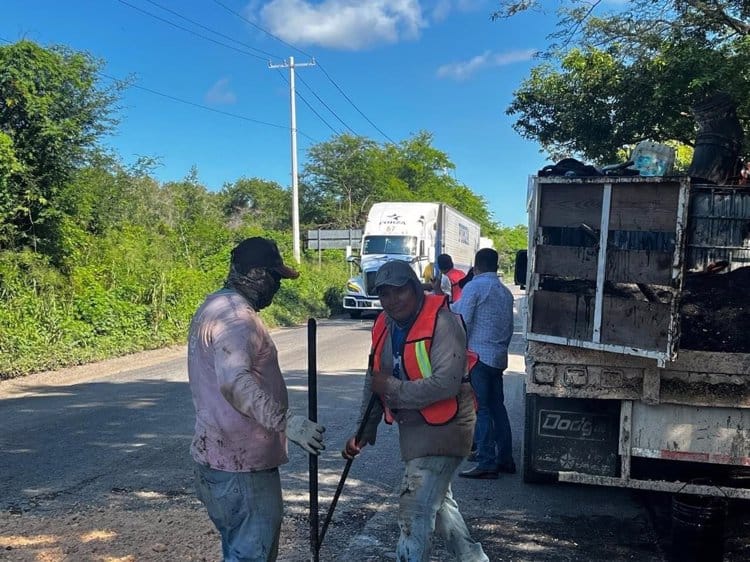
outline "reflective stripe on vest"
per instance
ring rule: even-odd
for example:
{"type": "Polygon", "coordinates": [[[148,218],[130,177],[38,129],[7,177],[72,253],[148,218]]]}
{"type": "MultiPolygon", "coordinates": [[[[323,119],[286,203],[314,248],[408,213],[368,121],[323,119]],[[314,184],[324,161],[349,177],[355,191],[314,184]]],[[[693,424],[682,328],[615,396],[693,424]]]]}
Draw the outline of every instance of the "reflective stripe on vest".
{"type": "MultiPolygon", "coordinates": [[[[407,333],[402,351],[402,371],[408,380],[418,380],[432,375],[432,369],[429,355],[433,338],[439,310],[447,307],[446,296],[428,295],[425,299],[422,307],[417,317],[407,333]]],[[[456,416],[458,409],[458,397],[453,397],[436,402],[419,410],[422,416],[429,425],[441,425],[449,422],[456,416]]],[[[373,362],[373,372],[379,372],[381,367],[381,358],[386,332],[385,314],[381,313],[378,317],[372,330],[373,362]]],[[[386,423],[392,423],[393,419],[392,411],[383,403],[386,423]]]]}
{"type": "Polygon", "coordinates": [[[464,273],[454,268],[449,271],[445,274],[451,282],[451,292],[452,302],[458,301],[460,297],[462,292],[461,287],[458,286],[458,282],[465,277],[464,273]]]}

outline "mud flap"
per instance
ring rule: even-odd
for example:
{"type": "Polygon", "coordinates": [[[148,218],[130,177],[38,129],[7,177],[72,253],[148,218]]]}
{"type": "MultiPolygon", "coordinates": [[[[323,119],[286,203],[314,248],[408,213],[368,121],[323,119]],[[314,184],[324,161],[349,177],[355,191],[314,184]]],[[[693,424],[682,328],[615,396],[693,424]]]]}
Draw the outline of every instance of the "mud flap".
{"type": "Polygon", "coordinates": [[[614,400],[601,400],[543,397],[527,393],[523,455],[523,480],[528,483],[556,482],[560,471],[571,471],[601,476],[619,476],[620,466],[618,450],[620,401],[614,400]]]}

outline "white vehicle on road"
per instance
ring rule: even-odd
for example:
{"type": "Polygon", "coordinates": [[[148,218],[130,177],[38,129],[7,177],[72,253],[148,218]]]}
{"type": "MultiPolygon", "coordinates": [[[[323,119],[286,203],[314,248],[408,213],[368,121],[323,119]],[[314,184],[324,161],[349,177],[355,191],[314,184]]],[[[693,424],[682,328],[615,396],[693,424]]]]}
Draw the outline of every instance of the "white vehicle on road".
{"type": "Polygon", "coordinates": [[[444,203],[385,202],[374,204],[369,212],[363,233],[359,257],[348,258],[358,266],[361,272],[348,280],[343,299],[343,306],[352,318],[357,318],[365,311],[378,311],[382,309],[379,299],[371,290],[377,271],[382,264],[393,259],[400,259],[410,263],[418,276],[422,278],[425,267],[443,253],[451,255],[455,267],[464,271],[468,270],[480,245],[480,228],[478,224],[444,203]]]}

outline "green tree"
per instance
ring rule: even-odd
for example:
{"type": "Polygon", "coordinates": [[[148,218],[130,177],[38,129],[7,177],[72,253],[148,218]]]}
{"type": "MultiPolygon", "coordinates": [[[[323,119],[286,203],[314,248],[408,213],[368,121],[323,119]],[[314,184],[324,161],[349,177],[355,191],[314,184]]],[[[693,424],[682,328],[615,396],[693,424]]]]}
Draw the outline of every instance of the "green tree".
{"type": "Polygon", "coordinates": [[[0,201],[0,223],[7,225],[0,239],[0,248],[10,248],[28,245],[35,247],[40,244],[42,249],[53,254],[59,242],[56,230],[62,216],[55,202],[61,189],[71,178],[75,170],[84,164],[100,138],[115,124],[112,113],[118,87],[103,88],[98,85],[98,71],[102,63],[85,53],[74,52],[64,47],[45,48],[25,40],[0,48],[0,132],[6,140],[2,144],[0,162],[8,162],[9,147],[7,139],[11,140],[10,153],[17,164],[5,177],[4,197],[0,201]]]}
{"type": "Polygon", "coordinates": [[[255,178],[241,178],[236,181],[225,185],[220,193],[221,207],[231,226],[237,226],[245,222],[249,221],[269,230],[283,230],[291,228],[292,199],[290,191],[285,189],[276,182],[255,178]]]}
{"type": "Polygon", "coordinates": [[[398,154],[396,158],[398,164],[397,175],[406,185],[408,189],[416,193],[432,183],[446,183],[449,173],[455,170],[455,166],[446,153],[432,146],[433,135],[425,131],[421,131],[411,138],[402,141],[398,147],[398,154]]]}
{"type": "MultiPolygon", "coordinates": [[[[507,113],[518,117],[514,127],[522,136],[538,141],[553,158],[577,153],[598,163],[612,163],[621,148],[647,138],[659,141],[674,141],[689,145],[694,142],[696,130],[690,108],[719,90],[727,91],[737,103],[739,118],[746,128],[750,123],[750,85],[746,70],[750,49],[748,4],[737,0],[711,3],[694,1],[640,0],[624,3],[619,11],[597,15],[601,2],[587,3],[571,0],[562,5],[558,30],[551,38],[551,46],[542,56],[547,59],[534,69],[517,91],[507,113]]],[[[505,2],[494,17],[509,17],[521,11],[536,7],[536,0],[505,2]]]]}
{"type": "Polygon", "coordinates": [[[362,225],[372,204],[379,201],[439,201],[449,204],[481,224],[485,232],[493,232],[497,227],[492,220],[485,200],[455,178],[452,174],[455,166],[446,153],[433,146],[433,138],[430,133],[422,131],[397,144],[380,145],[369,139],[343,135],[312,147],[309,151],[303,177],[302,215],[310,226],[330,226],[344,228],[362,225]]]}
{"type": "Polygon", "coordinates": [[[515,256],[518,250],[526,249],[528,245],[528,228],[524,225],[517,225],[513,227],[500,227],[494,239],[500,258],[500,265],[503,273],[508,274],[514,270],[515,260],[515,256]]]}
{"type": "Polygon", "coordinates": [[[5,220],[1,220],[12,214],[18,202],[14,200],[11,184],[13,177],[22,173],[23,167],[16,157],[13,147],[13,139],[8,135],[0,130],[0,248],[4,239],[9,239],[13,234],[13,229],[11,224],[5,220]]]}
{"type": "Polygon", "coordinates": [[[382,159],[378,156],[383,149],[372,140],[362,137],[343,134],[328,141],[317,144],[308,150],[308,159],[304,169],[305,199],[309,198],[306,215],[310,218],[317,218],[318,224],[328,222],[332,225],[345,228],[361,225],[369,207],[378,195],[383,177],[382,159]],[[317,208],[317,212],[312,212],[309,203],[313,203],[317,208]]]}
{"type": "MultiPolygon", "coordinates": [[[[561,0],[558,11],[558,30],[551,35],[550,51],[565,49],[569,44],[586,43],[604,46],[613,43],[630,42],[635,55],[639,55],[664,41],[680,37],[711,37],[716,46],[750,34],[750,5],[744,0],[725,0],[710,2],[702,0],[631,0],[617,3],[616,7],[607,11],[608,3],[598,0],[561,0]]],[[[506,19],[524,11],[543,9],[543,0],[500,0],[498,9],[491,14],[492,19],[506,19]]]]}
{"type": "Polygon", "coordinates": [[[190,266],[198,266],[198,261],[202,256],[214,254],[221,250],[229,238],[221,208],[221,199],[218,194],[209,192],[198,180],[197,170],[193,167],[187,177],[182,182],[169,182],[164,185],[163,189],[168,198],[169,204],[167,208],[171,211],[165,223],[177,238],[179,251],[190,266]]]}
{"type": "Polygon", "coordinates": [[[422,131],[400,143],[395,159],[396,165],[395,173],[402,185],[411,193],[407,200],[424,201],[438,201],[446,203],[478,222],[486,236],[492,236],[498,227],[493,221],[484,198],[476,194],[467,186],[458,181],[454,175],[455,165],[446,153],[434,147],[432,134],[422,131]]]}

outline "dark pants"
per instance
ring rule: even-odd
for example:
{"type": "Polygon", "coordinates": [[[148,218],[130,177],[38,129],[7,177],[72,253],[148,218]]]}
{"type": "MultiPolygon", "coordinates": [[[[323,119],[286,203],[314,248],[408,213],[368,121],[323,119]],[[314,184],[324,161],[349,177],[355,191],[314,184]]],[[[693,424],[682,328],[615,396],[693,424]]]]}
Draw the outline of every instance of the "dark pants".
{"type": "Polygon", "coordinates": [[[503,370],[484,364],[480,360],[471,372],[471,383],[477,399],[478,407],[477,418],[474,437],[477,447],[477,455],[478,467],[482,469],[493,470],[502,465],[508,465],[512,463],[512,437],[508,415],[504,403],[503,378],[503,370]]]}

